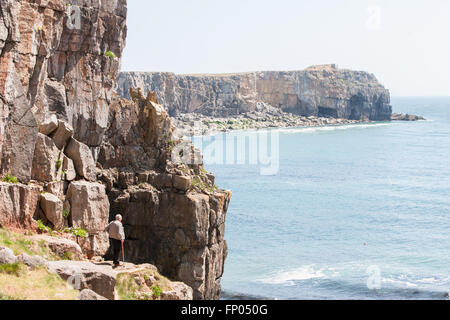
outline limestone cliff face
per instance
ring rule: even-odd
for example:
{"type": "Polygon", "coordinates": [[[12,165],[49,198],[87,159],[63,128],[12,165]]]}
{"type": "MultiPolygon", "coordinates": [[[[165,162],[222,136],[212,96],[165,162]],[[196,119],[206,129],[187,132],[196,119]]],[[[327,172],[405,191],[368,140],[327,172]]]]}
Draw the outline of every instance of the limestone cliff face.
{"type": "Polygon", "coordinates": [[[168,115],[162,106],[155,103],[151,96],[144,97],[140,92],[131,90],[133,102],[120,99],[112,107],[110,127],[107,132],[107,142],[102,145],[98,161],[102,166],[101,179],[106,183],[111,205],[111,220],[116,213],[122,214],[127,238],[125,245],[126,259],[137,263],[150,262],[158,266],[163,274],[186,283],[193,288],[195,299],[217,299],[220,295],[221,289],[220,282],[227,253],[227,246],[224,237],[226,213],[232,192],[220,190],[214,185],[214,177],[204,170],[201,160],[186,164],[173,162],[173,153],[181,146],[183,151],[193,157],[199,156],[191,144],[176,137],[168,115]]]}
{"type": "Polygon", "coordinates": [[[120,72],[118,80],[119,87],[118,92],[122,97],[128,97],[128,91],[130,87],[139,87],[146,91],[156,91],[158,99],[168,110],[172,116],[181,113],[197,112],[209,116],[215,116],[226,117],[262,109],[267,105],[292,113],[304,116],[321,116],[357,120],[390,120],[392,109],[390,105],[390,93],[377,80],[374,75],[364,72],[339,69],[334,65],[323,65],[309,68],[302,71],[280,72],[261,72],[234,74],[212,75],[178,75],[168,73],[120,72]]]}
{"type": "Polygon", "coordinates": [[[169,116],[151,93],[144,97],[139,90],[132,90],[131,101],[119,98],[114,90],[126,33],[126,0],[95,1],[87,0],[0,0],[0,179],[8,175],[19,178],[19,183],[0,182],[0,225],[36,229],[36,218],[58,231],[62,226],[85,229],[90,236],[76,240],[88,258],[104,255],[108,248],[108,238],[104,230],[108,221],[118,213],[123,213],[127,239],[125,253],[128,260],[138,262],[153,262],[167,276],[184,282],[193,288],[194,299],[217,299],[220,295],[220,280],[227,251],[224,238],[225,218],[231,192],[218,189],[214,183],[214,176],[204,170],[198,153],[189,142],[184,141],[176,135],[169,116]],[[183,161],[174,161],[178,153],[189,157],[183,161]]]}
{"type": "Polygon", "coordinates": [[[120,63],[120,59],[111,59],[105,56],[104,52],[112,50],[119,58],[125,44],[126,28],[126,1],[101,1],[79,0],[75,1],[53,0],[0,0],[0,126],[1,166],[3,170],[8,169],[23,181],[29,180],[31,176],[31,167],[37,130],[37,123],[41,123],[51,114],[56,114],[58,118],[67,121],[75,130],[75,138],[92,147],[99,146],[108,124],[108,113],[110,100],[120,63]]]}

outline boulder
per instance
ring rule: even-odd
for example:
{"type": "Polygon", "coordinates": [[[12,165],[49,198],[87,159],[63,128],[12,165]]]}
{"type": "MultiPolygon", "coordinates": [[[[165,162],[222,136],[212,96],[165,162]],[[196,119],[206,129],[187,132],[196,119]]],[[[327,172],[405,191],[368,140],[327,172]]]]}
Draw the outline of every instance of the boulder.
{"type": "Polygon", "coordinates": [[[149,175],[149,183],[159,189],[168,188],[172,188],[173,186],[173,181],[172,174],[160,173],[162,174],[154,173],[149,175]]]}
{"type": "Polygon", "coordinates": [[[213,174],[209,173],[207,173],[206,176],[207,177],[209,182],[210,182],[210,185],[214,186],[215,184],[215,176],[213,174]]]}
{"type": "Polygon", "coordinates": [[[60,150],[64,148],[70,137],[71,138],[72,136],[74,131],[72,127],[67,123],[63,121],[59,120],[58,123],[58,127],[56,131],[52,134],[52,138],[55,144],[60,150]]]}
{"type": "Polygon", "coordinates": [[[30,256],[24,253],[23,253],[17,257],[18,261],[19,261],[26,265],[32,269],[34,269],[37,267],[41,266],[45,266],[47,262],[45,259],[40,256],[34,255],[35,256],[30,256]]]}
{"type": "Polygon", "coordinates": [[[63,212],[63,202],[56,196],[50,193],[43,193],[40,197],[40,205],[47,219],[54,225],[54,229],[58,230],[62,228],[64,223],[63,212]]]}
{"type": "Polygon", "coordinates": [[[107,193],[109,193],[113,188],[116,184],[118,180],[118,174],[117,170],[102,170],[101,179],[105,184],[107,193]]]}
{"type": "Polygon", "coordinates": [[[59,275],[77,290],[90,289],[99,295],[111,300],[115,298],[114,292],[116,281],[115,274],[109,265],[98,265],[84,261],[53,261],[47,263],[47,266],[50,271],[59,275]]]}
{"type": "Polygon", "coordinates": [[[133,172],[121,172],[119,173],[118,182],[118,186],[123,189],[127,189],[127,188],[135,183],[135,173],[133,172]]]}
{"type": "Polygon", "coordinates": [[[45,188],[47,192],[57,196],[59,198],[64,200],[66,187],[67,182],[63,181],[58,181],[56,182],[51,182],[47,184],[45,188]]]}
{"type": "Polygon", "coordinates": [[[401,114],[393,113],[391,116],[391,120],[394,121],[414,121],[425,120],[425,118],[421,116],[414,115],[408,114],[401,114]]]}
{"type": "MultiPolygon", "coordinates": [[[[26,183],[30,180],[36,139],[38,131],[37,123],[31,108],[29,99],[27,99],[28,88],[23,86],[21,79],[29,79],[32,75],[20,75],[13,60],[20,60],[15,58],[14,50],[19,50],[10,48],[8,54],[0,49],[1,56],[0,63],[0,162],[0,173],[9,173],[18,178],[21,182],[26,183]]],[[[2,12],[0,20],[0,30],[4,25],[4,19],[9,15],[13,16],[17,13],[11,9],[10,6],[21,6],[22,4],[18,2],[14,3],[1,1],[2,12]]],[[[19,29],[18,23],[16,27],[10,26],[6,28],[9,32],[8,39],[12,36],[12,29],[19,29]]],[[[29,61],[37,59],[30,57],[29,61]]]]}
{"type": "Polygon", "coordinates": [[[161,300],[193,300],[193,292],[192,288],[185,284],[181,282],[172,282],[171,284],[172,290],[163,292],[161,294],[161,300]]]}
{"type": "Polygon", "coordinates": [[[17,257],[16,257],[11,249],[4,247],[0,247],[0,265],[7,264],[12,264],[17,262],[17,257]]]}
{"type": "Polygon", "coordinates": [[[141,172],[139,173],[138,174],[138,183],[147,183],[148,181],[149,176],[149,172],[141,172]]]}
{"type": "Polygon", "coordinates": [[[37,235],[33,238],[40,241],[43,240],[51,251],[55,254],[61,257],[65,257],[69,253],[73,260],[79,260],[83,259],[83,254],[80,246],[75,242],[71,240],[63,238],[59,238],[43,235],[37,235]]]}
{"type": "Polygon", "coordinates": [[[89,289],[83,289],[80,293],[78,297],[78,300],[108,300],[108,299],[100,295],[89,289]]]}
{"type": "Polygon", "coordinates": [[[104,185],[97,183],[82,181],[74,181],[69,186],[68,191],[66,196],[70,203],[71,207],[71,212],[73,227],[78,228],[82,228],[90,232],[94,232],[103,231],[106,227],[109,217],[109,202],[104,185]]]}
{"type": "Polygon", "coordinates": [[[46,182],[59,181],[61,177],[60,174],[61,170],[60,169],[62,162],[59,157],[60,157],[60,151],[55,144],[51,138],[43,134],[39,133],[36,140],[35,150],[34,155],[32,167],[32,179],[37,181],[46,182]]]}
{"type": "Polygon", "coordinates": [[[72,160],[66,156],[64,154],[62,168],[62,172],[64,172],[64,174],[63,178],[67,181],[71,181],[75,180],[76,176],[76,172],[74,164],[72,160]]]}
{"type": "Polygon", "coordinates": [[[85,238],[80,236],[77,240],[83,252],[90,260],[97,256],[103,256],[108,250],[110,246],[108,233],[100,231],[95,233],[90,231],[89,236],[85,238]]]}
{"type": "Polygon", "coordinates": [[[186,191],[191,187],[191,181],[192,181],[191,177],[185,176],[179,176],[175,175],[177,176],[173,176],[173,185],[175,188],[179,190],[186,191]]]}
{"type": "MultiPolygon", "coordinates": [[[[83,248],[90,248],[89,252],[83,251],[90,256],[99,256],[104,255],[108,247],[108,239],[104,231],[107,225],[109,217],[109,211],[110,207],[109,200],[106,194],[105,186],[101,184],[83,181],[75,181],[70,184],[67,192],[66,199],[70,202],[72,225],[76,228],[83,228],[89,233],[88,244],[82,243],[83,248]]],[[[81,239],[85,242],[87,239],[81,239]]]]}
{"type": "Polygon", "coordinates": [[[0,182],[0,225],[18,228],[32,229],[35,222],[33,222],[33,217],[39,208],[39,201],[42,188],[39,186],[32,185],[14,184],[4,182],[0,182]]]}
{"type": "Polygon", "coordinates": [[[58,127],[58,120],[56,116],[56,115],[53,114],[51,115],[45,119],[45,121],[39,125],[39,131],[40,133],[48,136],[55,131],[58,127]]]}
{"type": "Polygon", "coordinates": [[[73,161],[77,174],[89,181],[96,181],[96,165],[93,157],[91,151],[88,146],[72,138],[71,138],[65,150],[65,154],[73,161]]]}
{"type": "Polygon", "coordinates": [[[44,89],[43,93],[45,93],[46,98],[49,111],[57,114],[59,118],[67,118],[67,113],[66,92],[66,88],[64,84],[60,82],[49,79],[44,80],[44,89]]]}

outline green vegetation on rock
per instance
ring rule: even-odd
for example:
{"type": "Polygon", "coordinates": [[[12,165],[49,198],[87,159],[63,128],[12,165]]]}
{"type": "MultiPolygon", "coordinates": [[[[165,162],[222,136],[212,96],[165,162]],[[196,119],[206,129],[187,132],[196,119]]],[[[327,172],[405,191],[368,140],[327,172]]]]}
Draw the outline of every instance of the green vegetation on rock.
{"type": "Polygon", "coordinates": [[[169,280],[161,275],[155,270],[150,269],[146,269],[130,273],[126,273],[126,272],[118,274],[116,280],[116,289],[120,299],[123,300],[157,300],[160,298],[163,291],[169,291],[172,289],[170,285],[170,280],[169,280]]]}
{"type": "Polygon", "coordinates": [[[60,260],[60,257],[52,253],[48,248],[44,240],[37,240],[33,238],[32,239],[32,235],[26,235],[18,233],[13,232],[3,228],[0,228],[0,245],[8,248],[12,250],[16,256],[24,253],[30,256],[37,255],[41,256],[48,260],[60,260]]]}
{"type": "Polygon", "coordinates": [[[115,59],[116,57],[116,56],[112,51],[108,50],[109,51],[106,51],[104,55],[109,58],[111,59],[115,59]]]}
{"type": "Polygon", "coordinates": [[[26,270],[26,266],[18,262],[11,264],[6,264],[0,265],[0,274],[14,275],[15,276],[20,277],[26,270]]]}
{"type": "Polygon", "coordinates": [[[73,256],[72,252],[67,252],[69,251],[65,252],[63,256],[62,255],[62,260],[73,260],[73,256]]]}
{"type": "Polygon", "coordinates": [[[84,238],[88,237],[88,234],[86,230],[81,228],[67,228],[63,231],[67,233],[72,233],[74,235],[78,237],[82,237],[84,238]]]}
{"type": "Polygon", "coordinates": [[[52,228],[49,227],[44,225],[44,224],[41,220],[37,220],[38,228],[39,231],[44,233],[47,232],[51,235],[53,235],[53,231],[52,228]]]}
{"type": "Polygon", "coordinates": [[[206,191],[210,193],[214,193],[214,191],[218,190],[218,187],[215,185],[208,185],[203,182],[198,176],[197,176],[193,178],[192,183],[192,187],[197,188],[203,191],[206,191]]]}
{"type": "Polygon", "coordinates": [[[1,180],[4,182],[16,184],[19,182],[17,178],[16,177],[9,174],[9,173],[1,180]]]}
{"type": "Polygon", "coordinates": [[[0,301],[13,300],[25,300],[25,298],[18,297],[14,297],[12,296],[6,295],[0,292],[0,301]]]}
{"type": "Polygon", "coordinates": [[[70,216],[70,212],[69,211],[64,209],[63,212],[63,217],[66,219],[70,216]]]}
{"type": "Polygon", "coordinates": [[[158,298],[160,297],[162,293],[162,289],[158,286],[156,285],[152,287],[152,291],[153,295],[154,298],[158,298]]]}
{"type": "Polygon", "coordinates": [[[18,263],[6,267],[7,271],[4,272],[0,271],[0,300],[75,300],[78,295],[78,291],[72,288],[56,274],[51,273],[44,267],[37,268],[29,271],[25,265],[18,263]]]}

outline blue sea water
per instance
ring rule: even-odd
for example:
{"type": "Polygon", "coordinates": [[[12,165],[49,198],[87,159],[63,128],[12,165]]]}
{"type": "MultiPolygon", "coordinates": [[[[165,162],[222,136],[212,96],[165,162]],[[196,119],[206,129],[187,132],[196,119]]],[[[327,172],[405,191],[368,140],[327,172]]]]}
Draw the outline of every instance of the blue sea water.
{"type": "MultiPolygon", "coordinates": [[[[227,215],[226,234],[229,250],[222,282],[224,299],[237,298],[302,299],[449,299],[450,286],[450,98],[408,98],[392,98],[393,111],[423,115],[428,121],[381,123],[336,127],[275,129],[279,139],[279,171],[274,176],[261,175],[258,165],[233,163],[225,164],[215,163],[212,155],[205,152],[204,159],[207,169],[215,173],[217,186],[234,191],[227,215]]],[[[257,134],[257,131],[215,135],[213,141],[224,143],[241,135],[257,134]]],[[[207,144],[198,136],[194,141],[196,145],[207,144]]]]}

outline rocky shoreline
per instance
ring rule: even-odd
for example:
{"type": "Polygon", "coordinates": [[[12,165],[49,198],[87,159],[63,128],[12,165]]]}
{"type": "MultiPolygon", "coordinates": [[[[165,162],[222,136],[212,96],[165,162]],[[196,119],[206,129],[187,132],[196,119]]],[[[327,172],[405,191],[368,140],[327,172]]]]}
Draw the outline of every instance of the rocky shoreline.
{"type": "MultiPolygon", "coordinates": [[[[332,126],[336,126],[354,124],[364,124],[378,122],[367,119],[361,120],[353,120],[336,118],[309,116],[300,116],[293,114],[278,111],[278,112],[267,113],[251,112],[232,117],[211,117],[196,113],[190,113],[182,114],[172,117],[172,121],[181,134],[185,136],[210,135],[226,132],[247,130],[277,128],[315,127],[332,126]]],[[[391,121],[422,121],[427,119],[421,116],[406,114],[397,114],[393,113],[391,121]]]]}
{"type": "Polygon", "coordinates": [[[391,121],[421,121],[426,120],[424,117],[416,115],[408,114],[401,114],[393,113],[391,117],[391,121]]]}
{"type": "MultiPolygon", "coordinates": [[[[189,294],[180,297],[201,300],[218,299],[221,294],[221,282],[228,250],[225,234],[226,215],[233,192],[217,187],[214,175],[206,171],[199,155],[193,145],[175,134],[174,124],[191,131],[200,122],[200,133],[261,128],[338,125],[377,121],[389,121],[392,112],[389,93],[372,75],[365,72],[339,69],[334,65],[315,66],[302,71],[284,72],[262,72],[214,76],[179,76],[159,73],[125,74],[117,80],[127,32],[126,21],[127,10],[126,1],[53,0],[49,1],[14,1],[0,0],[0,201],[0,227],[31,233],[46,230],[52,235],[67,229],[77,237],[73,241],[78,247],[74,252],[64,249],[63,256],[82,256],[88,259],[107,259],[109,242],[105,227],[118,213],[122,215],[125,228],[124,260],[139,265],[151,263],[165,276],[188,286],[189,294]],[[79,15],[80,25],[75,28],[69,21],[74,13],[79,15]]],[[[112,297],[112,291],[96,293],[112,297]]],[[[11,235],[7,234],[5,241],[12,244],[11,235]]],[[[17,258],[8,251],[12,262],[17,258]]],[[[139,275],[139,286],[144,286],[139,275]]]]}
{"type": "Polygon", "coordinates": [[[209,117],[197,114],[184,114],[171,119],[183,136],[210,135],[223,132],[227,132],[241,130],[265,129],[274,128],[316,127],[369,123],[373,123],[376,121],[364,120],[355,120],[328,118],[311,116],[298,116],[290,114],[271,115],[265,117],[261,117],[256,114],[251,113],[231,118],[223,118],[209,117]]]}
{"type": "Polygon", "coordinates": [[[120,72],[117,81],[118,85],[117,92],[123,98],[130,99],[130,88],[140,88],[144,94],[154,92],[156,100],[167,110],[177,128],[181,129],[185,136],[209,134],[228,131],[272,128],[328,126],[396,120],[409,121],[420,120],[424,118],[417,116],[392,114],[392,107],[390,103],[390,93],[372,74],[362,71],[342,69],[333,64],[313,66],[300,71],[268,71],[227,74],[208,74],[180,75],[168,72],[120,72]]]}

